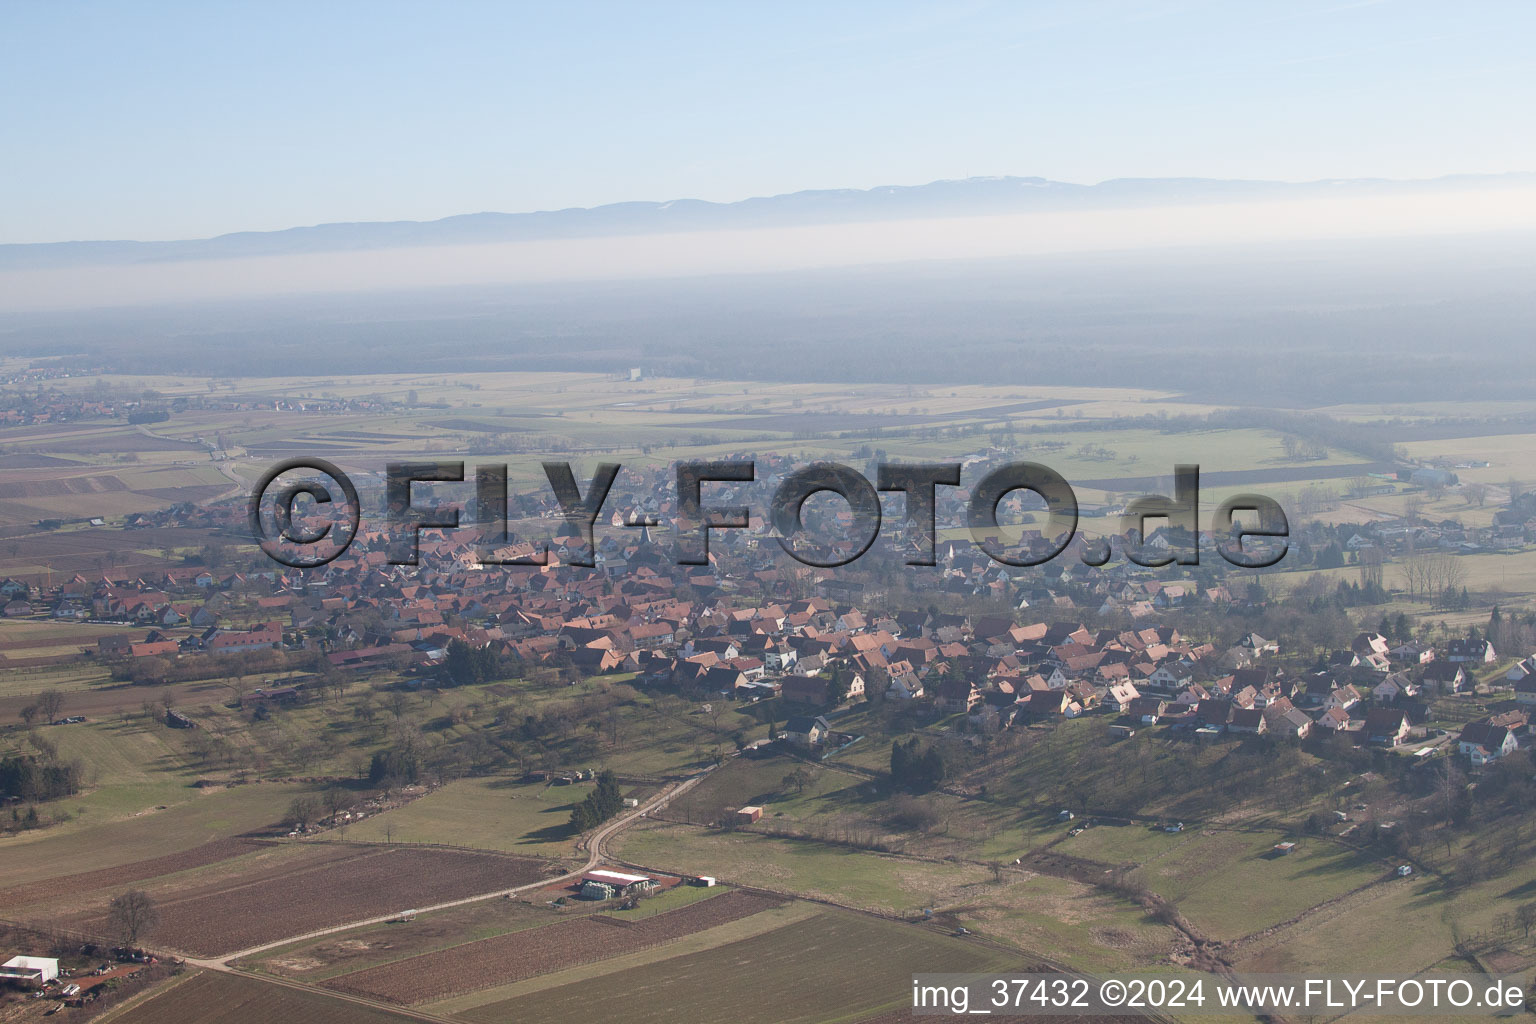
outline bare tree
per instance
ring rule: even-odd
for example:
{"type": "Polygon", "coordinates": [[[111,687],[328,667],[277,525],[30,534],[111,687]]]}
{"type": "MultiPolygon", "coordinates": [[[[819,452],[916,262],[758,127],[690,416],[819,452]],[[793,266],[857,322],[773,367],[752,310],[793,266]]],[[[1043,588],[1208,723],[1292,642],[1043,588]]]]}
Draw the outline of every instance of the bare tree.
{"type": "Polygon", "coordinates": [[[290,804],[288,813],[298,830],[302,831],[318,817],[319,809],[318,801],[311,795],[302,795],[295,798],[290,804]]]}
{"type": "Polygon", "coordinates": [[[19,712],[19,716],[25,725],[29,728],[32,726],[39,713],[38,705],[34,703],[22,707],[19,712]]]}
{"type": "Polygon", "coordinates": [[[234,705],[243,706],[244,698],[248,691],[248,686],[244,674],[239,674],[232,679],[225,685],[230,692],[234,705]]]}
{"type": "Polygon", "coordinates": [[[1463,486],[1462,490],[1469,506],[1475,504],[1480,508],[1486,504],[1488,490],[1485,484],[1478,482],[1469,482],[1463,486]]]}
{"type": "Polygon", "coordinates": [[[140,938],[149,934],[159,920],[153,899],[143,890],[131,890],[113,897],[109,904],[108,913],[109,929],[128,946],[136,946],[140,938]]]}
{"type": "Polygon", "coordinates": [[[1373,545],[1361,550],[1358,555],[1359,563],[1360,585],[1367,589],[1381,588],[1383,584],[1383,560],[1381,550],[1373,545]]]}
{"type": "Polygon", "coordinates": [[[404,690],[396,689],[389,692],[388,705],[390,711],[397,721],[402,718],[410,706],[410,697],[404,690]]]}
{"type": "Polygon", "coordinates": [[[44,722],[49,723],[56,721],[60,718],[64,704],[64,695],[56,689],[50,689],[40,694],[37,703],[37,708],[44,722]]]}
{"type": "Polygon", "coordinates": [[[325,791],[322,798],[328,816],[334,819],[344,811],[351,807],[353,800],[351,793],[339,786],[333,786],[325,791]]]}

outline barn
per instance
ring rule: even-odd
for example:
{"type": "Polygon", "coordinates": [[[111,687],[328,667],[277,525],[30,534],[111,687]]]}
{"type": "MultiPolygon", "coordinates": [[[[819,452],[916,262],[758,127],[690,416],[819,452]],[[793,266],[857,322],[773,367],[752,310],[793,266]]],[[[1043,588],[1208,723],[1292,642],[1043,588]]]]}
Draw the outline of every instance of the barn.
{"type": "Polygon", "coordinates": [[[39,986],[58,978],[59,971],[57,959],[19,955],[13,957],[0,966],[0,979],[12,980],[39,986]]]}
{"type": "Polygon", "coordinates": [[[627,897],[650,891],[655,887],[656,881],[649,876],[598,869],[583,873],[580,891],[581,898],[591,900],[602,900],[619,897],[627,897]]]}

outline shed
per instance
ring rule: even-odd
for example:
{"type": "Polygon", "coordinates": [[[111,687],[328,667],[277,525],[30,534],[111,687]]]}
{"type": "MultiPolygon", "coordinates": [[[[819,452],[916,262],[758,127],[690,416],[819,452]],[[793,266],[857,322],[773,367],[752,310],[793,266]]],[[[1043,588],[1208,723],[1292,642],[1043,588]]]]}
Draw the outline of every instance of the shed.
{"type": "Polygon", "coordinates": [[[13,957],[0,966],[0,978],[19,981],[40,986],[59,977],[58,959],[19,955],[13,957]]]}
{"type": "Polygon", "coordinates": [[[737,810],[736,817],[737,822],[749,824],[760,820],[763,814],[763,807],[755,805],[744,806],[737,810]]]}

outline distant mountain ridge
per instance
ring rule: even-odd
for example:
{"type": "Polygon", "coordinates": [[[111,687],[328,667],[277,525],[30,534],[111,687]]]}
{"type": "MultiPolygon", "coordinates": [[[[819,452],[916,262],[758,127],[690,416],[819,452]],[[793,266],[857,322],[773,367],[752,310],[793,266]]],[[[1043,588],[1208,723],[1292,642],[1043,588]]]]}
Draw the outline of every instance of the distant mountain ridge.
{"type": "Polygon", "coordinates": [[[1427,180],[1343,179],[1298,183],[1190,178],[1116,179],[1089,186],[1032,177],[993,177],[938,181],[923,185],[804,191],[725,203],[686,199],[658,202],[626,202],[594,207],[510,214],[489,212],[453,216],[433,221],[333,223],[264,232],[240,232],[204,239],[159,242],[85,241],[0,245],[0,271],[336,252],[419,246],[477,244],[695,231],[729,230],[929,218],[1324,197],[1345,193],[1354,196],[1490,187],[1528,187],[1536,183],[1536,173],[1496,175],[1458,175],[1427,180]]]}

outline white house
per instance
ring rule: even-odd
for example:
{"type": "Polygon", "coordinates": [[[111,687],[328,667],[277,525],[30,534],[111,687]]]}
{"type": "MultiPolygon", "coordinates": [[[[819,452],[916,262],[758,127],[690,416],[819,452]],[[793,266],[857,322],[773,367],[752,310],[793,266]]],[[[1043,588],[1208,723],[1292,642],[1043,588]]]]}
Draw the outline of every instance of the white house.
{"type": "Polygon", "coordinates": [[[1521,660],[1509,669],[1505,676],[1506,682],[1517,683],[1536,674],[1536,655],[1521,660]]]}
{"type": "Polygon", "coordinates": [[[1391,702],[1400,696],[1412,698],[1418,696],[1421,691],[1420,686],[1410,678],[1406,672],[1399,671],[1391,673],[1373,688],[1371,692],[1373,697],[1379,702],[1391,702]]]}
{"type": "Polygon", "coordinates": [[[1123,713],[1128,709],[1132,701],[1136,700],[1140,695],[1135,686],[1127,681],[1111,685],[1106,696],[1106,702],[1117,711],[1123,713]]]}
{"type": "Polygon", "coordinates": [[[921,680],[914,672],[891,676],[889,682],[886,693],[887,698],[902,700],[918,699],[924,696],[924,688],[921,680]]]}
{"type": "Polygon", "coordinates": [[[1518,742],[1512,730],[1504,726],[1482,721],[1467,724],[1458,739],[1458,751],[1476,765],[1487,764],[1511,753],[1518,748],[1518,742]]]}

